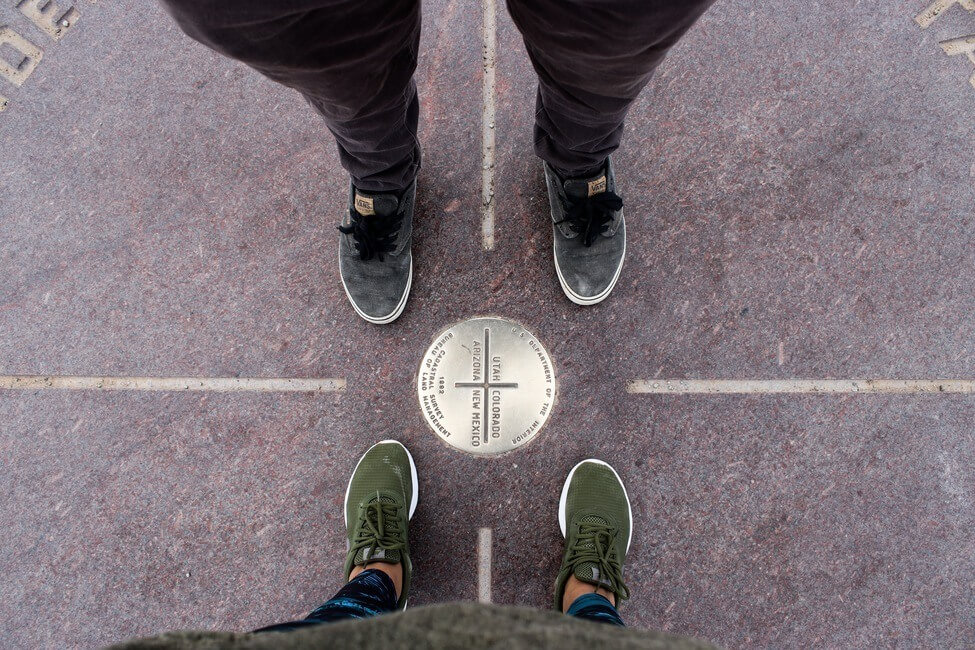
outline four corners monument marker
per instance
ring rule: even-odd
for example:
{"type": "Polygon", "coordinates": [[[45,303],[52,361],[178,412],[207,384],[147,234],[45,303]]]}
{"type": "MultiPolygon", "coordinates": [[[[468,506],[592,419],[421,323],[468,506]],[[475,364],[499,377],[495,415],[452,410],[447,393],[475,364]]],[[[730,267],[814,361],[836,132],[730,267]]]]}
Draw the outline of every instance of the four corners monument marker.
{"type": "Polygon", "coordinates": [[[476,455],[495,455],[518,448],[536,437],[551,413],[557,392],[554,367],[545,349],[537,337],[518,323],[496,317],[483,317],[462,321],[437,335],[421,361],[417,381],[418,398],[425,419],[436,434],[453,447],[476,455]]]}

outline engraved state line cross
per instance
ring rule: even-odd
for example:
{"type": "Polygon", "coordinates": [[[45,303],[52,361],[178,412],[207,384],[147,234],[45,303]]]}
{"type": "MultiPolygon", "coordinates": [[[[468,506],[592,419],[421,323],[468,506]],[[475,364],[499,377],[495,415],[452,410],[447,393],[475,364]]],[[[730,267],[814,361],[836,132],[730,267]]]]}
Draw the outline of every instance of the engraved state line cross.
{"type": "Polygon", "coordinates": [[[484,351],[482,365],[482,382],[455,382],[455,388],[479,388],[483,389],[484,396],[482,404],[483,412],[485,415],[482,425],[482,437],[485,444],[489,443],[489,436],[487,418],[489,399],[489,390],[495,388],[518,388],[519,384],[516,382],[490,382],[489,377],[490,365],[491,361],[490,354],[490,328],[484,328],[484,351]]]}

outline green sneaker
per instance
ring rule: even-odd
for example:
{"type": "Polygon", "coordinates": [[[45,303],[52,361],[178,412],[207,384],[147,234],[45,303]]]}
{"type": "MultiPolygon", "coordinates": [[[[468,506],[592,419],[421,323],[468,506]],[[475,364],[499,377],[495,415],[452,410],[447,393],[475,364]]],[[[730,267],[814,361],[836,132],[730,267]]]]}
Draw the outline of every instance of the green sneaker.
{"type": "Polygon", "coordinates": [[[579,463],[570,471],[562,490],[559,508],[559,523],[565,541],[565,552],[555,587],[555,609],[562,612],[562,602],[567,580],[573,575],[580,581],[604,588],[615,594],[617,604],[629,597],[629,591],[622,579],[622,569],[632,536],[632,512],[626,491],[619,476],[611,466],[601,460],[589,459],[579,463]]]}
{"type": "Polygon", "coordinates": [[[345,564],[345,577],[347,581],[353,568],[373,562],[402,563],[403,583],[398,605],[400,609],[405,609],[408,597],[412,568],[409,552],[408,523],[416,508],[418,497],[418,484],[416,467],[411,455],[404,445],[394,440],[386,440],[373,445],[358,461],[348,485],[345,500],[345,518],[348,540],[348,551],[345,564]]]}

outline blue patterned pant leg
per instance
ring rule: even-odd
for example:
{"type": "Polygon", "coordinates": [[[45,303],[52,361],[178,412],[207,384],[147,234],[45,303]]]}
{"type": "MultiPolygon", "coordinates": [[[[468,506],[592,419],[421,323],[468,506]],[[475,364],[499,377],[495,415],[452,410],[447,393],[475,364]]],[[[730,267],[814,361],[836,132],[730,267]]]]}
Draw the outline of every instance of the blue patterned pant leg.
{"type": "Polygon", "coordinates": [[[625,626],[617,610],[608,599],[597,593],[587,593],[575,599],[566,613],[567,615],[592,621],[620,626],[625,626]]]}
{"type": "Polygon", "coordinates": [[[398,607],[394,584],[387,574],[378,570],[371,569],[362,572],[347,584],[331,599],[316,609],[304,619],[270,626],[255,630],[255,632],[281,632],[341,620],[366,618],[394,611],[398,607]]]}

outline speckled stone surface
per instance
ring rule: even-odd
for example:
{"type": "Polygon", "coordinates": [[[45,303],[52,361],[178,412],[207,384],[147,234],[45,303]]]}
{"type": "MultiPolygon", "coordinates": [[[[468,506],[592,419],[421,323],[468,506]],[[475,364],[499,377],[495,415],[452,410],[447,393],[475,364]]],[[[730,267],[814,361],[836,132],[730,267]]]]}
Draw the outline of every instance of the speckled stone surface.
{"type": "Polygon", "coordinates": [[[305,614],[339,587],[344,543],[340,500],[352,463],[376,439],[394,437],[408,443],[420,467],[420,504],[412,529],[416,577],[410,605],[476,597],[476,529],[494,528],[494,601],[547,607],[561,549],[555,511],[563,475],[577,460],[595,455],[613,463],[627,482],[637,522],[626,574],[635,597],[621,611],[628,623],[698,636],[731,647],[972,647],[975,640],[975,399],[969,396],[655,396],[626,394],[626,382],[640,378],[975,378],[975,143],[969,61],[944,55],[937,40],[975,32],[975,17],[956,5],[923,31],[911,19],[926,3],[896,2],[874,12],[848,3],[761,5],[721,0],[669,57],[633,111],[616,167],[627,210],[630,255],[614,296],[595,308],[578,308],[563,297],[554,275],[541,169],[530,150],[535,81],[516,31],[501,9],[498,29],[497,248],[487,253],[480,246],[481,11],[458,1],[427,1],[419,76],[424,153],[414,245],[416,276],[411,302],[400,321],[380,329],[355,318],[337,276],[334,224],[344,206],[346,182],[327,132],[299,97],[183,38],[158,7],[81,1],[79,22],[56,44],[30,25],[9,0],[0,6],[0,19],[45,48],[44,58],[23,86],[0,85],[10,102],[0,126],[0,374],[292,377],[344,377],[349,389],[335,395],[0,391],[0,645],[13,648],[88,647],[175,628],[248,629],[305,614]],[[514,318],[541,336],[559,374],[559,401],[543,433],[521,451],[489,460],[451,451],[426,428],[415,399],[414,374],[431,337],[452,322],[484,313],[514,318]]]}

